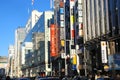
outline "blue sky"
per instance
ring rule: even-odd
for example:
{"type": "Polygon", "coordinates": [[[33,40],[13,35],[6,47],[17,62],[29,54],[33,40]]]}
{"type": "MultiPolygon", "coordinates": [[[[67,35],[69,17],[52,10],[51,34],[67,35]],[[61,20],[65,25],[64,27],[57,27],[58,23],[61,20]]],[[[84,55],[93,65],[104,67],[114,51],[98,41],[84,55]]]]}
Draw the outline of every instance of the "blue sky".
{"type": "Polygon", "coordinates": [[[34,4],[32,7],[32,0],[0,0],[0,56],[8,56],[8,49],[9,45],[14,45],[15,36],[14,32],[15,34],[15,29],[17,29],[17,27],[22,26],[24,27],[30,15],[30,11],[31,13],[32,9],[35,9],[41,12],[43,11],[50,10],[50,1],[48,0],[34,0],[34,4]]]}

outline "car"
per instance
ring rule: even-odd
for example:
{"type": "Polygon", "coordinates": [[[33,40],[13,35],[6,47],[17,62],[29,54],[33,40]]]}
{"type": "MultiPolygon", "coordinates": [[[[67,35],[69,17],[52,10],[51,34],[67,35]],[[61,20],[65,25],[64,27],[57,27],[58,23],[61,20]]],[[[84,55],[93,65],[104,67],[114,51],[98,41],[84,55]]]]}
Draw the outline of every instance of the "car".
{"type": "Polygon", "coordinates": [[[39,80],[39,78],[42,78],[40,76],[36,76],[35,79],[35,80],[39,80]]]}
{"type": "Polygon", "coordinates": [[[28,78],[18,78],[20,79],[16,79],[19,80],[31,80],[28,78]]]}
{"type": "Polygon", "coordinates": [[[61,80],[59,78],[55,77],[42,77],[40,78],[36,79],[38,80],[61,80]]]}
{"type": "Polygon", "coordinates": [[[17,80],[17,78],[12,78],[9,80],[17,80]]]}

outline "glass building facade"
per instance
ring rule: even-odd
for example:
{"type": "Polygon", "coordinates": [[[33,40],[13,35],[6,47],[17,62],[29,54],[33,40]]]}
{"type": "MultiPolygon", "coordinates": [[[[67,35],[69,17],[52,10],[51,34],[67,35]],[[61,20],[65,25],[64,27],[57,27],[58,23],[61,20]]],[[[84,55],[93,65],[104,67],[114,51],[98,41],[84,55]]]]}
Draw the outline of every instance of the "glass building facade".
{"type": "Polygon", "coordinates": [[[24,69],[24,73],[25,75],[30,77],[31,75],[31,77],[37,75],[37,73],[43,71],[41,72],[45,72],[45,74],[48,74],[50,71],[50,46],[49,41],[50,43],[50,35],[49,26],[53,16],[53,12],[51,11],[45,11],[39,18],[35,25],[29,32],[26,36],[24,40],[23,45],[24,47],[24,43],[27,42],[32,42],[33,46],[30,50],[28,48],[25,54],[25,60],[26,70],[24,67],[23,71],[24,69]],[[48,60],[49,58],[49,62],[48,60]]]}

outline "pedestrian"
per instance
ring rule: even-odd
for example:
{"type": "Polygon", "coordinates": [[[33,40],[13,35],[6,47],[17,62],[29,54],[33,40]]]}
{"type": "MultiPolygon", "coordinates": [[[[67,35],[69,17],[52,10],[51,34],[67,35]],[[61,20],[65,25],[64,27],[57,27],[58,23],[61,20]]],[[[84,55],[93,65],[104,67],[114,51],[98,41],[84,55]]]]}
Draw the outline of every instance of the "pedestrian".
{"type": "Polygon", "coordinates": [[[24,75],[20,76],[23,78],[24,78],[24,75]]]}
{"type": "Polygon", "coordinates": [[[10,80],[10,76],[8,76],[7,75],[6,80],[10,80]]]}
{"type": "Polygon", "coordinates": [[[88,75],[87,76],[88,80],[92,80],[92,75],[90,74],[88,75]]]}
{"type": "Polygon", "coordinates": [[[0,79],[1,80],[2,80],[1,76],[0,79]]]}
{"type": "Polygon", "coordinates": [[[118,73],[115,78],[115,80],[120,80],[120,75],[118,73]]]}
{"type": "Polygon", "coordinates": [[[99,73],[95,75],[95,80],[97,80],[101,77],[100,74],[101,73],[99,73]]]}

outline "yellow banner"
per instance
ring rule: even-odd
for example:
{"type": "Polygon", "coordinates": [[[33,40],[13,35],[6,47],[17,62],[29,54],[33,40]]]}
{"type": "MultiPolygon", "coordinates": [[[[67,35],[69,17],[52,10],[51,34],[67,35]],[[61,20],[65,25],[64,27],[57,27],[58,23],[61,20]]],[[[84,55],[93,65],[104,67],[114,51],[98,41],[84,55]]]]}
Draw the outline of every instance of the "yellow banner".
{"type": "Polygon", "coordinates": [[[65,41],[63,40],[61,40],[61,46],[64,46],[65,45],[65,41]]]}
{"type": "Polygon", "coordinates": [[[72,16],[74,15],[70,16],[70,21],[72,25],[74,22],[74,16],[72,16]]]}
{"type": "Polygon", "coordinates": [[[73,64],[76,65],[77,63],[77,56],[75,54],[73,57],[73,64]]]}

